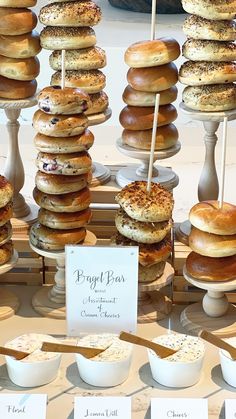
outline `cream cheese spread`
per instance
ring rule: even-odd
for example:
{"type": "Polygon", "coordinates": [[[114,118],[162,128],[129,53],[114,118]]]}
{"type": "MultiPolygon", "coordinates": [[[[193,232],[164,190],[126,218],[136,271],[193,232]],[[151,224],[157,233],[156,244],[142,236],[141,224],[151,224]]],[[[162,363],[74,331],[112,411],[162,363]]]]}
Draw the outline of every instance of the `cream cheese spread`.
{"type": "MultiPolygon", "coordinates": [[[[171,334],[162,335],[154,339],[152,341],[164,346],[179,351],[172,355],[164,359],[172,362],[181,362],[186,363],[195,361],[203,356],[205,350],[204,344],[199,338],[186,335],[182,334],[170,333],[171,334]]],[[[156,354],[152,351],[156,356],[156,354]]]]}
{"type": "Polygon", "coordinates": [[[45,361],[49,360],[58,356],[58,353],[52,352],[45,352],[40,350],[43,341],[52,342],[58,342],[56,339],[49,335],[40,334],[32,333],[24,334],[6,343],[5,347],[25,352],[29,352],[31,354],[18,362],[23,362],[27,363],[45,361]]]}
{"type": "Polygon", "coordinates": [[[95,334],[87,335],[81,338],[77,343],[77,345],[86,347],[97,348],[108,348],[104,352],[90,359],[93,361],[110,362],[114,362],[123,360],[130,356],[132,348],[132,345],[119,339],[118,335],[112,334],[105,333],[101,334],[95,334]]]}

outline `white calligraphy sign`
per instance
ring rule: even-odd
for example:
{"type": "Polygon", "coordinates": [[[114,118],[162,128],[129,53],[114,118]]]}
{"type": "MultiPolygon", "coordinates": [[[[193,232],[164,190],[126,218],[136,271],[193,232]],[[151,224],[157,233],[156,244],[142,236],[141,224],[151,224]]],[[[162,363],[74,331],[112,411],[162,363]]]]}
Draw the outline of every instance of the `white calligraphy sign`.
{"type": "Polygon", "coordinates": [[[205,399],[179,398],[155,398],[151,400],[151,419],[187,419],[208,419],[208,401],[205,399]]]}
{"type": "Polygon", "coordinates": [[[90,333],[109,332],[118,333],[122,330],[135,332],[137,323],[137,304],[138,282],[138,247],[108,247],[66,246],[66,299],[67,321],[67,332],[69,336],[77,336],[81,333],[90,333]]]}
{"type": "Polygon", "coordinates": [[[225,400],[225,418],[228,419],[235,419],[236,417],[236,400],[234,399],[229,399],[225,400]]]}
{"type": "Polygon", "coordinates": [[[15,418],[20,419],[46,419],[47,394],[0,394],[0,419],[11,419],[15,418]]]}
{"type": "Polygon", "coordinates": [[[76,397],[74,407],[74,419],[88,419],[96,417],[103,418],[130,419],[131,419],[131,398],[127,397],[76,397]]]}

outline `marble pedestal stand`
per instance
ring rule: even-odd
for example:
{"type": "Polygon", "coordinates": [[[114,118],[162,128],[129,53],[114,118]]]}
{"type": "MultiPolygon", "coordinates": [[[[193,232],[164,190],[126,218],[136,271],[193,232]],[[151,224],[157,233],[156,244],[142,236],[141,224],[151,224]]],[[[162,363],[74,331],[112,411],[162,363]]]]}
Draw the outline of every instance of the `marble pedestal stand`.
{"type": "MultiPolygon", "coordinates": [[[[65,251],[55,251],[43,250],[36,247],[30,242],[31,249],[43,257],[54,259],[56,260],[57,271],[55,275],[55,285],[51,286],[43,286],[33,297],[32,301],[32,305],[35,311],[45,317],[53,318],[58,319],[66,319],[66,305],[65,296],[66,292],[65,273],[65,251]]],[[[87,246],[96,244],[96,236],[88,230],[83,244],[87,246]]]]}
{"type": "Polygon", "coordinates": [[[236,289],[236,276],[234,280],[223,282],[208,282],[200,281],[190,275],[187,271],[184,265],[183,274],[186,280],[195,286],[202,289],[207,290],[207,292],[204,297],[202,303],[196,303],[189,306],[181,313],[181,318],[180,318],[182,326],[189,332],[193,334],[198,334],[200,330],[205,329],[221,337],[235,336],[236,332],[236,307],[229,303],[225,293],[236,289]]]}
{"type": "MultiPolygon", "coordinates": [[[[123,187],[130,183],[134,181],[141,180],[147,181],[148,177],[148,169],[149,165],[150,151],[146,150],[139,150],[124,144],[121,138],[117,140],[116,144],[119,151],[127,156],[140,160],[142,162],[141,166],[135,165],[128,167],[123,168],[119,170],[116,176],[116,181],[119,186],[123,187]]],[[[179,182],[179,178],[171,169],[155,165],[154,163],[153,170],[153,175],[152,182],[160,183],[164,187],[169,190],[171,190],[177,186],[179,182]]],[[[180,142],[177,142],[174,146],[168,149],[164,150],[155,151],[154,156],[154,162],[158,160],[162,160],[173,156],[178,153],[181,147],[180,142]]]]}
{"type": "MultiPolygon", "coordinates": [[[[216,112],[204,112],[191,110],[182,103],[180,105],[180,109],[193,120],[203,121],[205,132],[204,140],[205,144],[205,160],[199,182],[198,187],[198,197],[199,201],[208,200],[218,200],[219,187],[215,161],[215,149],[218,139],[216,132],[220,124],[227,115],[228,121],[236,119],[236,109],[228,111],[216,112]]],[[[188,245],[188,239],[190,232],[191,226],[189,221],[185,221],[179,225],[176,231],[176,235],[181,242],[188,245]]]]}
{"type": "MultiPolygon", "coordinates": [[[[15,314],[18,309],[20,304],[19,300],[15,294],[10,291],[6,288],[0,288],[0,320],[3,320],[13,316],[15,314]]],[[[11,270],[16,264],[18,260],[18,254],[16,250],[14,250],[12,257],[7,263],[1,266],[0,267],[0,275],[1,275],[11,270]]]]}
{"type": "Polygon", "coordinates": [[[15,230],[28,229],[28,226],[32,224],[37,218],[38,207],[33,204],[26,204],[24,197],[19,193],[24,185],[24,169],[19,150],[18,139],[18,135],[20,124],[18,120],[22,109],[32,107],[37,104],[37,100],[35,96],[26,99],[16,100],[0,99],[0,108],[4,110],[7,117],[8,118],[7,127],[9,135],[9,145],[4,174],[6,178],[10,181],[14,189],[13,204],[13,215],[14,217],[11,221],[15,230]]]}
{"type": "Polygon", "coordinates": [[[174,275],[174,270],[172,266],[167,262],[165,268],[163,275],[155,280],[156,281],[147,284],[143,283],[138,283],[138,323],[148,323],[158,321],[168,316],[171,311],[172,307],[172,303],[166,296],[159,292],[162,288],[168,285],[172,282],[174,275]]]}
{"type": "MultiPolygon", "coordinates": [[[[100,163],[94,162],[93,161],[92,170],[93,176],[92,180],[90,184],[92,187],[101,185],[106,183],[110,180],[111,176],[111,173],[109,169],[100,163]]],[[[88,116],[89,123],[89,127],[92,126],[101,124],[105,122],[111,117],[112,113],[111,109],[107,108],[104,112],[88,116]]]]}

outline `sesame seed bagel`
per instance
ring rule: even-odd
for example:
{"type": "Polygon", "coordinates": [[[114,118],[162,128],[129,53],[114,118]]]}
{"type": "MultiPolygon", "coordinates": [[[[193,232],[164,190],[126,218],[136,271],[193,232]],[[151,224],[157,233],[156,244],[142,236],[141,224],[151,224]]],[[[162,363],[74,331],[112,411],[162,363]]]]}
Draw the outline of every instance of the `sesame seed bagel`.
{"type": "Polygon", "coordinates": [[[195,15],[189,15],[185,20],[183,26],[183,31],[187,37],[195,39],[205,40],[226,41],[231,41],[236,40],[236,22],[233,20],[220,20],[218,21],[205,19],[195,15]]]}
{"type": "Polygon", "coordinates": [[[84,210],[78,212],[68,213],[60,213],[52,211],[41,208],[38,213],[38,221],[43,225],[50,228],[62,230],[67,230],[71,229],[84,227],[91,219],[91,210],[88,208],[84,210]]]}
{"type": "Polygon", "coordinates": [[[13,244],[11,240],[1,246],[0,249],[0,265],[4,265],[6,263],[11,259],[13,252],[13,244]]]}
{"type": "MultiPolygon", "coordinates": [[[[140,91],[133,89],[129,84],[125,89],[122,96],[123,100],[127,105],[132,106],[139,106],[143,107],[147,106],[155,106],[155,102],[156,94],[157,93],[151,92],[140,91]]],[[[160,92],[160,105],[166,105],[171,103],[175,101],[177,97],[177,86],[173,86],[168,89],[164,90],[160,92]]]]}
{"type": "MultiPolygon", "coordinates": [[[[155,107],[139,107],[127,106],[120,112],[120,122],[123,128],[130,130],[149,130],[153,128],[154,115],[155,107]]],[[[160,106],[158,114],[158,127],[169,124],[174,121],[177,117],[177,113],[176,109],[173,105],[169,104],[169,105],[160,106]]]]}
{"type": "Polygon", "coordinates": [[[236,85],[233,83],[226,84],[222,84],[199,86],[189,86],[185,87],[182,95],[182,99],[186,106],[192,109],[201,111],[210,112],[224,111],[234,109],[236,108],[236,85]]]}
{"type": "Polygon", "coordinates": [[[203,201],[198,203],[191,208],[189,215],[189,219],[192,225],[201,230],[210,233],[221,235],[236,235],[236,206],[232,204],[224,202],[221,209],[218,201],[211,201],[203,201]]]}
{"type": "Polygon", "coordinates": [[[7,205],[8,202],[12,200],[13,196],[13,188],[11,184],[5,177],[0,175],[0,208],[1,208],[7,205]]]}
{"type": "Polygon", "coordinates": [[[88,104],[88,109],[84,112],[86,116],[103,112],[106,110],[109,105],[109,100],[107,94],[103,91],[101,91],[101,92],[93,94],[90,94],[89,97],[90,100],[88,104]]]}
{"type": "Polygon", "coordinates": [[[11,238],[12,234],[12,227],[10,221],[8,221],[8,222],[0,227],[0,245],[4,244],[7,241],[11,238]]]}
{"type": "MultiPolygon", "coordinates": [[[[106,66],[106,58],[105,51],[98,47],[92,47],[88,48],[67,50],[65,54],[65,70],[92,70],[102,68],[106,66]]],[[[62,61],[61,56],[62,54],[60,50],[57,50],[52,53],[49,58],[49,62],[52,69],[57,70],[61,70],[61,63],[62,61]]]]}
{"type": "Polygon", "coordinates": [[[126,186],[116,195],[115,199],[116,201],[130,217],[136,220],[144,222],[155,222],[153,223],[169,220],[172,216],[172,212],[174,203],[173,199],[172,194],[160,185],[156,183],[152,183],[150,192],[147,192],[147,182],[143,181],[136,181],[126,186]]]}
{"type": "MultiPolygon", "coordinates": [[[[151,146],[152,136],[152,129],[148,130],[138,130],[136,131],[132,130],[128,130],[124,129],[122,135],[123,143],[128,145],[131,147],[142,150],[150,150],[151,146]]],[[[167,124],[169,125],[162,126],[157,128],[156,135],[155,150],[164,150],[169,148],[175,145],[178,140],[179,134],[178,136],[178,131],[174,124],[167,124]]]]}
{"type": "Polygon", "coordinates": [[[84,92],[81,89],[65,87],[63,90],[60,86],[50,86],[41,90],[38,96],[38,105],[40,109],[46,113],[57,115],[58,114],[78,114],[84,112],[88,108],[89,96],[84,92]]]}
{"type": "MultiPolygon", "coordinates": [[[[67,70],[65,73],[65,87],[74,87],[83,89],[87,93],[91,94],[93,93],[97,93],[101,91],[105,88],[106,84],[106,78],[104,74],[99,70],[67,70]]],[[[51,85],[61,86],[61,71],[58,71],[52,75],[51,80],[51,85]]]]}
{"type": "Polygon", "coordinates": [[[192,227],[191,232],[189,238],[189,247],[195,252],[203,256],[207,256],[215,258],[220,257],[224,257],[236,255],[236,234],[232,235],[221,235],[209,233],[200,230],[195,227],[192,227]]]}
{"type": "Polygon", "coordinates": [[[51,137],[38,133],[36,135],[34,139],[34,143],[37,150],[42,152],[55,154],[74,153],[89,150],[92,146],[94,142],[94,136],[90,130],[86,129],[83,133],[76,136],[68,137],[51,137]]]}
{"type": "Polygon", "coordinates": [[[47,26],[41,31],[40,38],[41,45],[44,49],[53,50],[61,50],[80,49],[90,47],[96,45],[96,37],[95,33],[93,29],[89,27],[67,27],[47,26]]]}
{"type": "Polygon", "coordinates": [[[236,0],[182,0],[182,5],[185,11],[193,14],[207,19],[218,20],[230,20],[236,18],[236,0]]]}
{"type": "Polygon", "coordinates": [[[0,208],[0,227],[7,223],[13,216],[13,205],[12,201],[9,201],[4,207],[0,208]]]}
{"type": "Polygon", "coordinates": [[[42,172],[50,174],[63,175],[67,175],[72,176],[87,173],[91,170],[92,165],[92,161],[90,155],[85,151],[80,153],[62,154],[52,154],[39,152],[37,156],[36,163],[38,169],[42,172]]]}
{"type": "Polygon", "coordinates": [[[157,243],[164,239],[169,232],[171,228],[171,221],[165,221],[156,223],[150,222],[143,222],[135,220],[129,217],[123,210],[119,210],[116,214],[115,219],[115,223],[116,227],[120,234],[132,240],[142,243],[150,244],[157,243]]]}
{"type": "Polygon", "coordinates": [[[182,49],[184,57],[190,60],[195,61],[213,61],[217,62],[226,61],[231,61],[235,60],[236,56],[236,43],[227,41],[212,41],[202,40],[188,39],[184,44],[182,49]]]}
{"type": "Polygon", "coordinates": [[[195,278],[204,281],[215,281],[219,282],[232,280],[236,278],[236,255],[227,257],[218,258],[214,258],[200,255],[192,251],[188,256],[186,260],[186,268],[189,274],[195,278]]]}
{"type": "Polygon", "coordinates": [[[184,84],[192,86],[197,86],[211,84],[217,84],[230,83],[236,81],[236,62],[223,62],[191,61],[187,61],[180,67],[179,74],[179,81],[184,84]]]}
{"type": "Polygon", "coordinates": [[[89,189],[86,187],[79,191],[60,195],[43,193],[36,186],[33,191],[33,195],[34,199],[39,206],[50,211],[62,213],[63,212],[67,213],[71,213],[84,210],[89,207],[91,200],[91,195],[89,189]]]}
{"type": "Polygon", "coordinates": [[[79,191],[86,187],[88,183],[89,178],[89,174],[84,174],[75,176],[59,175],[50,174],[41,172],[42,171],[37,171],[35,181],[36,186],[40,191],[44,193],[60,195],[69,193],[79,191]]]}
{"type": "Polygon", "coordinates": [[[33,117],[33,126],[35,130],[42,134],[49,136],[56,137],[69,137],[81,134],[88,126],[88,121],[87,117],[83,114],[65,115],[53,115],[47,114],[41,110],[37,110],[33,117]]]}
{"type": "Polygon", "coordinates": [[[42,24],[46,26],[67,26],[74,27],[93,26],[99,23],[101,19],[101,11],[99,7],[93,1],[85,0],[78,1],[68,1],[49,4],[43,7],[40,11],[39,15],[39,19],[42,24]]]}

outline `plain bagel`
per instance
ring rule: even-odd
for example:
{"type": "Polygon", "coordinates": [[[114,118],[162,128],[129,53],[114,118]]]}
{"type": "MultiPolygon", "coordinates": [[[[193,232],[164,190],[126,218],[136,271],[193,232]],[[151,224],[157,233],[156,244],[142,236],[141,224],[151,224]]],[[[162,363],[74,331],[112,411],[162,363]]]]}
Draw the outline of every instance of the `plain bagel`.
{"type": "Polygon", "coordinates": [[[88,208],[84,210],[78,212],[68,213],[60,213],[40,208],[38,215],[38,219],[39,223],[47,227],[55,229],[63,230],[67,230],[71,229],[84,227],[90,221],[91,217],[91,210],[88,208]]]}
{"type": "Polygon", "coordinates": [[[35,28],[37,24],[37,17],[35,13],[30,10],[26,8],[20,8],[0,7],[0,35],[20,35],[31,32],[35,28]]]}
{"type": "MultiPolygon", "coordinates": [[[[124,129],[122,135],[122,139],[124,144],[126,144],[131,147],[142,150],[150,150],[151,146],[152,136],[152,129],[148,130],[139,130],[141,131],[128,130],[124,129]]],[[[155,150],[164,150],[174,146],[179,138],[178,131],[174,124],[169,124],[157,128],[155,146],[155,150]]]]}
{"type": "Polygon", "coordinates": [[[175,39],[168,37],[164,37],[159,39],[145,41],[141,41],[133,44],[129,46],[125,53],[125,63],[130,67],[138,68],[147,67],[151,67],[166,64],[177,59],[180,54],[180,48],[178,43],[175,39]]]}
{"type": "Polygon", "coordinates": [[[15,100],[28,98],[34,95],[37,89],[37,82],[36,80],[26,81],[22,81],[10,79],[6,78],[7,77],[0,76],[0,97],[8,99],[15,99],[15,100]]]}
{"type": "Polygon", "coordinates": [[[37,2],[37,0],[4,0],[0,0],[0,7],[4,7],[21,8],[26,8],[35,6],[37,2]]]}
{"type": "Polygon", "coordinates": [[[92,165],[92,161],[90,156],[85,150],[84,152],[67,154],[54,154],[39,152],[36,161],[36,165],[40,171],[46,173],[50,174],[63,175],[67,175],[72,176],[87,173],[91,170],[92,165]]]}
{"type": "Polygon", "coordinates": [[[184,44],[182,49],[184,57],[190,60],[195,61],[213,61],[217,62],[226,61],[234,61],[236,56],[236,43],[227,41],[212,41],[202,40],[188,39],[184,44]]]}
{"type": "Polygon", "coordinates": [[[35,31],[26,34],[14,36],[0,35],[0,54],[3,56],[13,58],[21,59],[33,57],[37,55],[41,50],[39,34],[35,31]]]}
{"type": "MultiPolygon", "coordinates": [[[[106,66],[106,56],[104,50],[96,46],[97,47],[93,47],[80,49],[67,50],[65,54],[65,70],[91,70],[98,69],[102,68],[106,66]]],[[[56,50],[50,55],[49,60],[50,65],[53,70],[61,70],[61,64],[62,60],[61,58],[62,54],[60,50],[56,50]]]]}
{"type": "Polygon", "coordinates": [[[41,110],[37,110],[33,117],[33,127],[40,133],[48,136],[57,137],[69,137],[77,135],[82,133],[88,126],[88,121],[87,117],[83,114],[67,115],[53,115],[47,114],[41,110]]]}
{"type": "Polygon", "coordinates": [[[40,11],[39,15],[39,19],[42,24],[46,26],[59,26],[80,27],[93,26],[99,23],[101,19],[101,11],[99,7],[95,2],[88,0],[81,0],[79,1],[67,1],[56,3],[49,4],[43,7],[40,11]]]}
{"type": "Polygon", "coordinates": [[[62,213],[72,213],[76,212],[81,211],[89,207],[91,201],[91,197],[90,190],[86,187],[79,191],[60,195],[43,193],[36,186],[33,191],[33,197],[36,202],[40,207],[50,211],[62,213]]]}
{"type": "Polygon", "coordinates": [[[80,175],[74,176],[60,175],[56,175],[40,172],[42,171],[37,171],[35,181],[36,186],[40,191],[44,193],[60,195],[69,193],[79,191],[88,186],[89,175],[87,174],[80,175]]]}
{"type": "Polygon", "coordinates": [[[236,0],[220,1],[222,0],[182,0],[182,5],[185,11],[192,14],[208,19],[217,20],[233,20],[236,16],[236,0]]]}
{"type": "MultiPolygon", "coordinates": [[[[93,93],[97,93],[101,91],[105,88],[106,84],[106,78],[104,74],[99,70],[69,70],[65,72],[65,87],[74,87],[83,89],[87,93],[91,94],[93,93]]],[[[54,86],[61,86],[61,71],[58,71],[52,75],[50,84],[54,86]]]]}
{"type": "Polygon", "coordinates": [[[37,133],[34,139],[34,143],[37,150],[42,152],[56,154],[70,153],[74,153],[89,150],[92,146],[94,142],[94,136],[90,130],[86,129],[83,133],[76,136],[68,137],[50,137],[43,134],[37,133]]]}
{"type": "Polygon", "coordinates": [[[208,112],[213,112],[230,110],[236,108],[236,85],[233,83],[226,84],[222,84],[199,86],[188,86],[183,90],[182,99],[184,104],[191,109],[208,112]]]}
{"type": "Polygon", "coordinates": [[[80,49],[90,47],[96,45],[96,37],[95,33],[93,29],[89,27],[68,27],[46,26],[41,32],[40,37],[41,45],[44,49],[53,50],[61,50],[80,49]]]}
{"type": "Polygon", "coordinates": [[[170,63],[162,66],[149,67],[143,68],[129,68],[127,75],[127,80],[131,87],[136,90],[146,92],[160,92],[164,90],[168,89],[177,83],[178,79],[178,72],[177,68],[174,63],[170,63]]]}
{"type": "Polygon", "coordinates": [[[236,276],[236,255],[227,257],[217,258],[209,257],[200,255],[192,251],[188,256],[186,260],[186,268],[188,273],[193,277],[199,280],[204,281],[211,282],[217,281],[217,282],[233,280],[236,276]]]}
{"type": "MultiPolygon", "coordinates": [[[[123,96],[122,95],[123,100],[127,105],[132,106],[139,106],[143,107],[148,106],[155,106],[156,93],[152,92],[139,91],[134,89],[129,85],[124,89],[123,96]]],[[[173,86],[168,89],[164,90],[160,92],[160,105],[166,105],[171,103],[175,101],[177,97],[177,86],[173,86]]]]}
{"type": "Polygon", "coordinates": [[[76,88],[72,88],[66,87],[62,90],[60,86],[50,86],[41,90],[38,96],[38,105],[41,110],[47,113],[56,115],[59,114],[67,114],[65,115],[74,114],[78,114],[83,112],[87,110],[90,99],[88,95],[80,89],[76,88]]]}
{"type": "Polygon", "coordinates": [[[65,230],[52,229],[37,223],[32,226],[30,232],[30,242],[36,247],[40,249],[49,250],[64,250],[65,246],[70,244],[74,245],[80,243],[85,239],[86,233],[85,227],[75,229],[65,230]]]}
{"type": "Polygon", "coordinates": [[[226,41],[232,41],[236,40],[236,22],[233,20],[222,20],[218,21],[205,19],[195,15],[189,15],[185,20],[183,26],[183,31],[187,37],[195,39],[205,40],[226,41]]]}
{"type": "Polygon", "coordinates": [[[232,256],[236,254],[236,234],[232,235],[219,235],[205,232],[198,229],[192,226],[191,232],[189,238],[189,247],[195,252],[203,256],[207,256],[215,258],[219,257],[223,257],[232,256]]]}
{"type": "Polygon", "coordinates": [[[236,81],[236,62],[223,62],[191,61],[187,61],[180,67],[179,76],[179,81],[184,84],[192,86],[199,86],[204,85],[217,84],[230,83],[236,81]]]}
{"type": "Polygon", "coordinates": [[[40,68],[40,64],[37,57],[25,58],[11,58],[0,55],[0,75],[7,78],[16,80],[25,81],[30,81],[34,79],[38,76],[40,68]]]}
{"type": "MultiPolygon", "coordinates": [[[[120,122],[123,128],[131,130],[147,130],[152,129],[153,125],[154,115],[154,107],[135,107],[127,106],[120,112],[120,122]]],[[[158,127],[169,124],[174,121],[177,117],[177,112],[175,107],[171,104],[169,105],[159,106],[158,121],[158,127]]]]}

